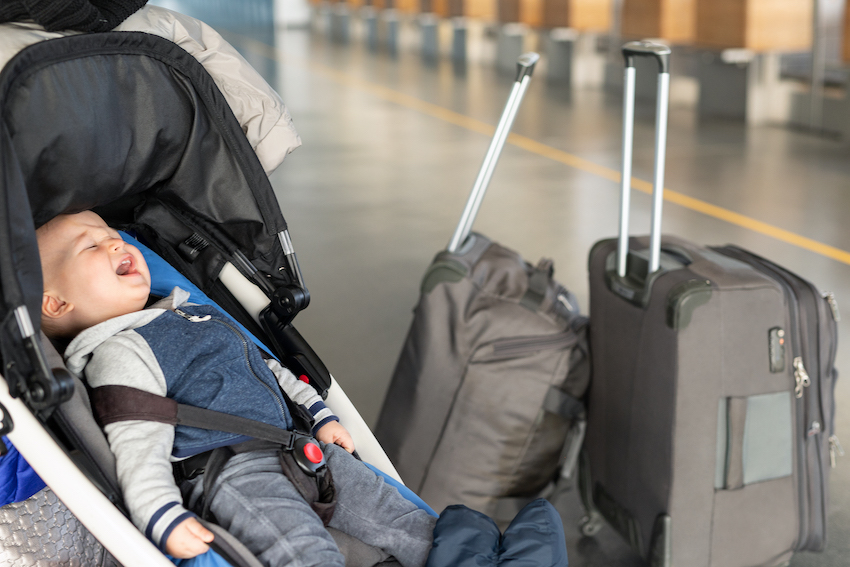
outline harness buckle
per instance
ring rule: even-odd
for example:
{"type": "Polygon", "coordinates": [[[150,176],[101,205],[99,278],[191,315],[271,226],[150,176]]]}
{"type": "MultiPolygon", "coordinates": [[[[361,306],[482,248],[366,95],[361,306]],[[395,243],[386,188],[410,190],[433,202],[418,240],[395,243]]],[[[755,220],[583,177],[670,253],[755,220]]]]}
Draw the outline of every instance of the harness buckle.
{"type": "Polygon", "coordinates": [[[326,464],[326,460],[323,452],[317,441],[310,437],[300,435],[296,438],[292,452],[293,457],[300,469],[310,476],[314,477],[322,473],[326,464]]]}

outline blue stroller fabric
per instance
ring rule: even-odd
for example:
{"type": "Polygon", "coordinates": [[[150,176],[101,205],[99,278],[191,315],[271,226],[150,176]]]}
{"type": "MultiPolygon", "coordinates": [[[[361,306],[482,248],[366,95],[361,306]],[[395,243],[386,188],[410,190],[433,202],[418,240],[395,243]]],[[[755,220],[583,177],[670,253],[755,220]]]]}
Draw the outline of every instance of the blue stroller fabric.
{"type": "Polygon", "coordinates": [[[563,525],[559,515],[552,505],[544,499],[537,499],[522,509],[502,535],[493,520],[486,515],[461,505],[448,506],[440,515],[434,531],[434,543],[426,567],[567,567],[568,561],[563,525]]]}
{"type": "Polygon", "coordinates": [[[28,499],[46,486],[42,480],[35,472],[23,457],[5,436],[2,439],[8,449],[8,453],[0,459],[0,497],[0,506],[3,506],[28,499]]]}

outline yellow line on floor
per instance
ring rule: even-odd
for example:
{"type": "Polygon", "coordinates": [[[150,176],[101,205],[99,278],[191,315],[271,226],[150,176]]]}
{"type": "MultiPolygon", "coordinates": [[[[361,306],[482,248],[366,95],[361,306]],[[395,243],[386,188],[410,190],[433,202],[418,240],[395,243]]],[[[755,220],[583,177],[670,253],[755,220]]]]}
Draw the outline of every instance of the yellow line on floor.
{"type": "MultiPolygon", "coordinates": [[[[240,43],[253,52],[270,59],[302,67],[339,83],[368,92],[380,98],[458,126],[491,137],[495,130],[494,126],[392,89],[362,80],[340,71],[312,62],[308,63],[294,60],[279,50],[266,44],[241,35],[227,33],[228,36],[238,37],[240,43]]],[[[850,265],[850,252],[828,245],[693,197],[664,188],[664,200],[683,207],[801,248],[846,264],[850,265]]],[[[508,139],[508,143],[530,152],[620,184],[620,172],[544,144],[527,137],[512,133],[508,139]]],[[[632,188],[650,194],[652,190],[652,183],[632,177],[632,188]]]]}

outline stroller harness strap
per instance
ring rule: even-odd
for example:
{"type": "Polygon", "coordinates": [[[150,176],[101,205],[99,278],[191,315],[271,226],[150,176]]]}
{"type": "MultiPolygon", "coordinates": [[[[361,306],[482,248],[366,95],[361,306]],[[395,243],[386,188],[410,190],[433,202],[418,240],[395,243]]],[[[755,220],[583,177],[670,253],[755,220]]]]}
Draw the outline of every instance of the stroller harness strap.
{"type": "MultiPolygon", "coordinates": [[[[296,431],[289,431],[261,422],[242,417],[179,403],[172,399],[124,385],[107,385],[91,389],[91,402],[96,421],[102,427],[112,423],[130,420],[142,420],[221,431],[255,438],[249,441],[213,450],[187,459],[194,464],[203,459],[205,467],[190,466],[192,474],[187,475],[178,462],[176,464],[182,478],[191,478],[205,471],[204,494],[208,494],[219,474],[230,457],[238,453],[267,448],[279,448],[282,471],[327,526],[332,516],[336,501],[332,477],[322,450],[312,436],[296,431]]],[[[202,518],[209,518],[209,500],[204,499],[202,518]]]]}

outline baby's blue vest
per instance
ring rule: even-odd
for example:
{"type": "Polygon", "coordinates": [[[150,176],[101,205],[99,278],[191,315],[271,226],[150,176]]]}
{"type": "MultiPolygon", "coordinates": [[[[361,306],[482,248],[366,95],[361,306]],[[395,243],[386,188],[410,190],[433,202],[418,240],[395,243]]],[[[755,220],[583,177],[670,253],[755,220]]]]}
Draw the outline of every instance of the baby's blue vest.
{"type": "MultiPolygon", "coordinates": [[[[258,349],[233,323],[212,306],[183,306],[174,312],[167,311],[149,323],[133,330],[145,339],[155,355],[165,377],[168,397],[180,403],[245,417],[289,430],[294,426],[282,392],[274,375],[265,363],[258,349]]],[[[176,425],[173,455],[182,458],[249,439],[234,434],[176,425]]]]}

